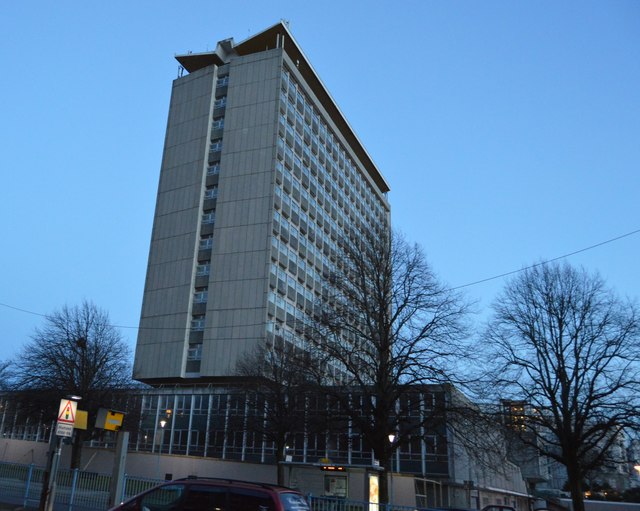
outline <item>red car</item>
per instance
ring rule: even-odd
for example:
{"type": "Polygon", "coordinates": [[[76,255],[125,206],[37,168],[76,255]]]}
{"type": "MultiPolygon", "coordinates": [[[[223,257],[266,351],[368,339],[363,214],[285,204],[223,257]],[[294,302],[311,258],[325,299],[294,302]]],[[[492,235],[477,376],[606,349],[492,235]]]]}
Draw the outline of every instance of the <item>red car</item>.
{"type": "Polygon", "coordinates": [[[237,511],[311,511],[304,496],[296,490],[271,484],[214,478],[187,478],[164,483],[140,494],[111,509],[110,511],[237,511]]]}

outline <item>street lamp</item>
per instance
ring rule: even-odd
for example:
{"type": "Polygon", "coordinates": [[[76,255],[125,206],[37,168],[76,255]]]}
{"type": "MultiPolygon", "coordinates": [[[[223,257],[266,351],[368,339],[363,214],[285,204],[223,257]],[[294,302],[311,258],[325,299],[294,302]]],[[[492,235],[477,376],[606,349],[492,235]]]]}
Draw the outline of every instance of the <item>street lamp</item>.
{"type": "Polygon", "coordinates": [[[167,421],[163,419],[159,421],[160,428],[159,443],[159,444],[157,460],[157,478],[160,479],[160,463],[162,448],[164,437],[164,429],[167,423],[167,421]]]}
{"type": "Polygon", "coordinates": [[[161,428],[159,438],[159,456],[161,453],[163,444],[164,436],[164,429],[167,423],[167,421],[163,419],[159,421],[160,427],[161,428]]]}
{"type": "Polygon", "coordinates": [[[392,504],[394,499],[393,496],[393,459],[394,455],[393,444],[396,438],[395,434],[392,433],[388,435],[388,439],[390,443],[391,448],[390,457],[390,483],[389,500],[389,504],[392,504]]]}

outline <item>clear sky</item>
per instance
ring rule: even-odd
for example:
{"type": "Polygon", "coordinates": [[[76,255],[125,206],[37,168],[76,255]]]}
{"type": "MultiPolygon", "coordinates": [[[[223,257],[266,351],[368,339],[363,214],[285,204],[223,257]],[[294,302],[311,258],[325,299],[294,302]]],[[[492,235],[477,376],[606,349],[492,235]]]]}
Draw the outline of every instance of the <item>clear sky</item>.
{"type": "MultiPolygon", "coordinates": [[[[0,9],[0,61],[3,66],[0,108],[0,214],[2,218],[0,272],[0,361],[11,358],[43,319],[39,315],[88,299],[107,310],[131,347],[135,346],[172,79],[179,74],[174,54],[212,50],[218,40],[232,37],[238,42],[286,18],[291,31],[389,183],[393,222],[408,238],[421,244],[436,272],[451,286],[460,286],[575,251],[640,229],[640,1],[348,1],[119,1],[41,1],[1,2],[0,9]]],[[[640,232],[567,258],[572,264],[599,272],[622,296],[640,296],[640,232]]],[[[478,301],[478,324],[505,280],[497,279],[464,288],[469,298],[478,301]]]]}

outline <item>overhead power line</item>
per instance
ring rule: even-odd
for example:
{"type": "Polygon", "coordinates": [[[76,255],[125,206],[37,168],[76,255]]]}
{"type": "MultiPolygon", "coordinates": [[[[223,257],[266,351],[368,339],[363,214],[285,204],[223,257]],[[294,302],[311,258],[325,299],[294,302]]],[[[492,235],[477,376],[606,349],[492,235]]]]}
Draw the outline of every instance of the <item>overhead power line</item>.
{"type": "MultiPolygon", "coordinates": [[[[618,236],[580,249],[518,269],[510,271],[450,288],[447,289],[451,291],[465,288],[512,275],[565,258],[594,249],[596,248],[640,233],[640,228],[618,236]]],[[[160,330],[177,329],[182,330],[182,327],[169,328],[167,327],[144,327],[124,325],[114,325],[111,327],[123,329],[131,329],[160,330]]],[[[48,317],[48,315],[29,310],[0,302],[0,306],[21,312],[41,317],[48,317]]],[[[261,326],[265,323],[252,323],[254,324],[235,325],[241,327],[261,326]]]]}
{"type": "Polygon", "coordinates": [[[640,233],[640,229],[638,229],[627,233],[593,245],[546,260],[541,261],[535,264],[511,271],[465,284],[450,288],[450,290],[456,290],[472,286],[494,280],[518,273],[562,259],[614,242],[627,237],[640,233]]]}

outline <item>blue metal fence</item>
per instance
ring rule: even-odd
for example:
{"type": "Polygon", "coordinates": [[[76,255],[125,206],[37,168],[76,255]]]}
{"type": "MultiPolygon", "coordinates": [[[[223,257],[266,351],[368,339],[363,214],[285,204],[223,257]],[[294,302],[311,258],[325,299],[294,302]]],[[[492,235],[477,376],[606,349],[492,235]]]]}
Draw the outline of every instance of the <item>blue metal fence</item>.
{"type": "Polygon", "coordinates": [[[332,497],[322,497],[309,495],[308,498],[312,511],[368,511],[372,510],[381,511],[417,511],[417,508],[413,506],[404,506],[389,504],[373,504],[367,501],[362,501],[350,500],[332,497]]]}
{"type": "MultiPolygon", "coordinates": [[[[55,511],[87,511],[106,510],[109,506],[109,500],[111,481],[111,475],[92,472],[84,472],[79,470],[59,469],[56,476],[55,493],[55,511]]],[[[0,463],[0,503],[30,507],[37,507],[41,496],[44,474],[44,468],[39,466],[8,463],[0,463]]],[[[156,485],[163,481],[126,476],[121,501],[156,485]]]]}

